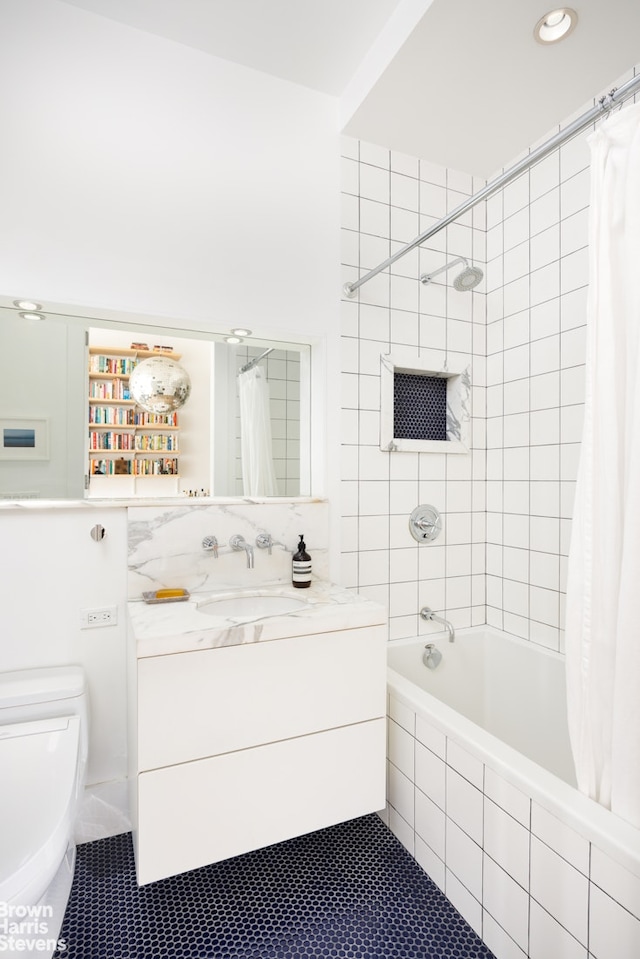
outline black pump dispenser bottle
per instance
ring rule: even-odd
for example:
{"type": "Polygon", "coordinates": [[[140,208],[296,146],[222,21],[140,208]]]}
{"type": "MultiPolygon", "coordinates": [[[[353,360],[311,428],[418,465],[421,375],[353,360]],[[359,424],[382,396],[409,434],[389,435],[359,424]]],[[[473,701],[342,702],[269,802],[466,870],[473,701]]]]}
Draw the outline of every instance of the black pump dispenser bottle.
{"type": "Polygon", "coordinates": [[[294,554],[292,560],[292,583],[294,587],[301,588],[308,588],[311,583],[311,557],[306,551],[306,546],[303,539],[303,534],[300,534],[300,539],[297,550],[294,554]]]}

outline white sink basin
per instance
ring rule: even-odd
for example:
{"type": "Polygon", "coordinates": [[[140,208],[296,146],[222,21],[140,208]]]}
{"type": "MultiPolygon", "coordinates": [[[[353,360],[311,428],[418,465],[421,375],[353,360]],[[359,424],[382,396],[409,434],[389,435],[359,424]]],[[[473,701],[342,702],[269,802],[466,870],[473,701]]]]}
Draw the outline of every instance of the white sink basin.
{"type": "Polygon", "coordinates": [[[228,597],[218,599],[214,598],[203,601],[197,608],[199,612],[214,616],[223,616],[259,618],[265,616],[282,615],[304,608],[307,604],[304,600],[293,597],[280,595],[244,595],[246,596],[228,597]]]}

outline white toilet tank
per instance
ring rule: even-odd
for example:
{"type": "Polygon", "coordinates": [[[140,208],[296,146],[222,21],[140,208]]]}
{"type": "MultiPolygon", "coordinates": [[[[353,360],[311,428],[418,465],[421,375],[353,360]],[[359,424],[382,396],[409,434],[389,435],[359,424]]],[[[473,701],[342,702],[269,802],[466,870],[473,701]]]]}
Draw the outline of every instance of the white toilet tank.
{"type": "Polygon", "coordinates": [[[79,666],[58,666],[45,668],[38,668],[0,673],[0,725],[27,722],[34,719],[42,719],[73,715],[79,716],[82,731],[81,740],[81,758],[86,762],[88,743],[88,712],[84,670],[79,666]]]}
{"type": "MultiPolygon", "coordinates": [[[[46,903],[52,917],[48,922],[49,935],[58,936],[71,884],[75,854],[72,836],[74,820],[82,793],[88,746],[88,714],[83,670],[75,665],[0,673],[0,764],[3,769],[3,789],[0,794],[0,900],[23,907],[36,903],[46,903]]],[[[39,952],[38,959],[51,952],[39,952]]]]}
{"type": "Polygon", "coordinates": [[[81,666],[70,665],[64,666],[37,668],[0,673],[0,727],[11,724],[76,715],[79,719],[79,736],[77,790],[77,800],[81,799],[88,753],[89,721],[85,674],[81,666]]]}

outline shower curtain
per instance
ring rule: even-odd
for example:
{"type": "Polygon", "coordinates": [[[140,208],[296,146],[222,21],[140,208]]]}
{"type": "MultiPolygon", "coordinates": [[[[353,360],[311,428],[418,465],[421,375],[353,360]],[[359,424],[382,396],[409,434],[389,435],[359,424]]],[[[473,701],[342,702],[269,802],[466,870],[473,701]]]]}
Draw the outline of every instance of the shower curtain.
{"type": "Polygon", "coordinates": [[[587,348],[585,417],[568,568],[566,640],[568,716],[579,789],[637,827],[640,823],[640,277],[640,104],[605,120],[590,138],[592,169],[590,220],[590,275],[587,312],[587,348]]]}
{"type": "Polygon", "coordinates": [[[238,375],[241,430],[241,457],[244,495],[263,496],[277,495],[278,491],[272,455],[272,439],[268,383],[261,367],[255,366],[238,375]]]}

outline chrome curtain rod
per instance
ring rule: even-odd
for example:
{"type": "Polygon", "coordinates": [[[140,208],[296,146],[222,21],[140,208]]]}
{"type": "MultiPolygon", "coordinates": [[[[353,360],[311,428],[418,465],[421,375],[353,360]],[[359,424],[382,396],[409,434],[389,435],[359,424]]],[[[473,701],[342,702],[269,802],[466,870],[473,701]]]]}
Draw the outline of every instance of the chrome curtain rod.
{"type": "Polygon", "coordinates": [[[524,171],[547,156],[565,142],[584,130],[596,120],[609,112],[640,89],[640,74],[600,99],[596,105],[568,126],[486,185],[483,189],[466,200],[451,212],[379,265],[354,282],[344,284],[343,291],[346,298],[353,298],[360,287],[405,255],[439,232],[482,201],[492,196],[524,171]]]}
{"type": "Polygon", "coordinates": [[[257,364],[261,360],[273,351],[275,347],[267,349],[257,357],[252,359],[240,368],[238,372],[239,374],[247,371],[257,364]]]}

